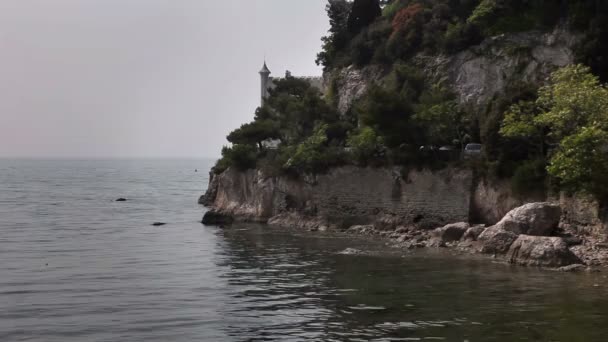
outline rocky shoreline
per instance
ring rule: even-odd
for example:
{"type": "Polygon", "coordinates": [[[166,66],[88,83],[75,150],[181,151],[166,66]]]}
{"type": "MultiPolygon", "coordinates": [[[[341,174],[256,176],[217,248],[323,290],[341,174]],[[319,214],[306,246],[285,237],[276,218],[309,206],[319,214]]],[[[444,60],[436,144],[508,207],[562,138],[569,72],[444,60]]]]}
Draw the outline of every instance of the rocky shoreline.
{"type": "MultiPolygon", "coordinates": [[[[557,203],[538,202],[526,204],[510,211],[497,224],[489,226],[470,224],[466,222],[454,223],[432,229],[423,229],[414,225],[402,225],[391,228],[385,224],[354,225],[345,229],[329,222],[325,218],[304,215],[294,212],[280,214],[267,220],[268,225],[279,227],[286,227],[315,232],[337,231],[349,234],[385,239],[391,247],[410,250],[425,248],[446,248],[465,253],[486,255],[493,260],[521,266],[538,267],[570,272],[575,271],[597,271],[602,267],[608,266],[608,245],[591,236],[578,234],[562,221],[561,208],[557,203]]],[[[203,218],[203,223],[207,225],[228,225],[234,221],[252,221],[247,217],[240,217],[210,209],[203,218]]]]}

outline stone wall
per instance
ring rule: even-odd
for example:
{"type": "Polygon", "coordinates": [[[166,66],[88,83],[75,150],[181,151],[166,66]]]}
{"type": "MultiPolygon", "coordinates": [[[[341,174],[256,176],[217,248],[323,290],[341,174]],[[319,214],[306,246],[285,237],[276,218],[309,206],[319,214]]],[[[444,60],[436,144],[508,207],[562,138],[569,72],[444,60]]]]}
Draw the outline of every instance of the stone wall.
{"type": "Polygon", "coordinates": [[[265,177],[258,171],[239,172],[228,170],[214,179],[215,189],[209,188],[208,193],[216,193],[212,206],[215,210],[250,220],[264,221],[274,216],[289,212],[295,212],[309,216],[321,217],[337,224],[365,224],[389,217],[392,223],[415,223],[419,225],[433,228],[443,224],[468,220],[472,174],[468,171],[449,169],[433,173],[429,171],[411,171],[405,180],[400,174],[399,169],[387,168],[372,168],[342,167],[334,169],[327,174],[293,179],[284,176],[278,177],[265,177]]]}
{"type": "Polygon", "coordinates": [[[399,222],[413,222],[423,226],[434,227],[451,222],[467,221],[472,177],[469,171],[449,169],[434,173],[429,171],[410,171],[407,179],[403,179],[398,169],[384,168],[367,168],[345,167],[334,170],[328,174],[317,177],[317,182],[313,189],[312,198],[320,215],[330,218],[348,218],[363,223],[379,217],[392,217],[399,222]]]}
{"type": "Polygon", "coordinates": [[[608,211],[595,200],[591,198],[583,196],[572,196],[562,193],[558,200],[562,209],[562,223],[568,226],[575,231],[580,234],[588,235],[605,238],[608,231],[608,211]]]}

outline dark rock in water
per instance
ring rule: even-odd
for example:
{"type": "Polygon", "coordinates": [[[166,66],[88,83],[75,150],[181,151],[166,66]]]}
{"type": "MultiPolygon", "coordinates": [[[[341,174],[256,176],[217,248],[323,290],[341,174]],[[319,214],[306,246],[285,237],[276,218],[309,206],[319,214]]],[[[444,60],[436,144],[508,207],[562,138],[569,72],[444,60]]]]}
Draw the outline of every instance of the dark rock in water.
{"type": "Polygon", "coordinates": [[[151,225],[153,226],[162,226],[166,225],[166,223],[160,222],[156,222],[151,225]]]}
{"type": "Polygon", "coordinates": [[[204,225],[222,225],[231,224],[234,220],[232,216],[223,214],[212,210],[210,210],[205,213],[203,217],[202,222],[204,225]]]}
{"type": "Polygon", "coordinates": [[[119,198],[114,201],[118,202],[125,202],[128,200],[125,198],[119,198]]]}
{"type": "Polygon", "coordinates": [[[507,258],[512,263],[527,266],[560,267],[576,264],[582,264],[582,262],[577,256],[572,253],[563,239],[559,237],[544,237],[538,236],[520,235],[514,243],[510,247],[507,258]]]}

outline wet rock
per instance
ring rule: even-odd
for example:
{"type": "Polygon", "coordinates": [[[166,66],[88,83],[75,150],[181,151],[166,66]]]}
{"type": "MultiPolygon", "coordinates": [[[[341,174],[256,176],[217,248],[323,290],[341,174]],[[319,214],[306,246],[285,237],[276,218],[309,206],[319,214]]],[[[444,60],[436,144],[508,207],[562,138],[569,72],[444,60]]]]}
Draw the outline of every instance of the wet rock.
{"type": "Polygon", "coordinates": [[[583,240],[579,237],[575,236],[564,236],[566,237],[562,237],[564,241],[569,247],[572,246],[577,246],[583,244],[583,240]]]}
{"type": "Polygon", "coordinates": [[[557,269],[558,271],[565,272],[578,272],[586,270],[587,268],[585,265],[581,264],[571,264],[573,265],[564,266],[557,269]]]}
{"type": "Polygon", "coordinates": [[[523,234],[537,236],[550,236],[557,227],[559,223],[561,215],[561,210],[560,205],[546,202],[540,203],[530,203],[514,209],[507,213],[497,225],[503,229],[518,234],[523,234]]]}
{"type": "Polygon", "coordinates": [[[439,238],[433,238],[428,241],[427,240],[426,246],[430,248],[442,248],[447,247],[446,243],[439,238]]]}
{"type": "Polygon", "coordinates": [[[511,246],[506,257],[510,263],[527,266],[558,267],[566,266],[574,264],[581,264],[582,262],[568,247],[565,241],[559,237],[547,237],[524,235],[520,235],[517,239],[511,246]]]}
{"type": "Polygon", "coordinates": [[[435,229],[432,233],[433,236],[441,241],[441,242],[446,243],[457,241],[461,239],[469,227],[469,223],[461,222],[459,223],[449,224],[444,227],[435,229]]]}
{"type": "Polygon", "coordinates": [[[513,242],[517,239],[518,235],[510,231],[504,230],[500,226],[496,225],[486,229],[479,235],[478,240],[480,244],[480,252],[488,254],[504,254],[508,252],[513,242]]]}
{"type": "Polygon", "coordinates": [[[469,241],[477,241],[478,238],[481,234],[486,229],[484,225],[478,225],[468,228],[467,230],[464,234],[462,238],[462,240],[469,241]]]}
{"type": "Polygon", "coordinates": [[[125,198],[119,198],[114,201],[118,202],[125,202],[128,200],[125,198]]]}
{"type": "Polygon", "coordinates": [[[355,226],[351,226],[348,230],[347,228],[347,233],[359,234],[364,235],[371,235],[375,230],[375,229],[374,225],[357,225],[355,226]]]}
{"type": "Polygon", "coordinates": [[[364,252],[360,250],[352,248],[346,248],[346,249],[337,253],[337,254],[346,255],[360,255],[364,254],[364,252]]]}
{"type": "Polygon", "coordinates": [[[212,206],[217,196],[218,191],[219,187],[219,181],[220,177],[216,175],[212,169],[209,173],[209,184],[207,189],[205,193],[199,198],[198,203],[205,206],[212,206]]]}
{"type": "Polygon", "coordinates": [[[203,217],[202,222],[204,225],[220,225],[231,224],[234,220],[232,216],[223,214],[222,213],[211,210],[210,210],[205,213],[203,217]]]}
{"type": "Polygon", "coordinates": [[[154,226],[163,226],[167,224],[163,222],[162,222],[155,222],[151,225],[154,226]]]}

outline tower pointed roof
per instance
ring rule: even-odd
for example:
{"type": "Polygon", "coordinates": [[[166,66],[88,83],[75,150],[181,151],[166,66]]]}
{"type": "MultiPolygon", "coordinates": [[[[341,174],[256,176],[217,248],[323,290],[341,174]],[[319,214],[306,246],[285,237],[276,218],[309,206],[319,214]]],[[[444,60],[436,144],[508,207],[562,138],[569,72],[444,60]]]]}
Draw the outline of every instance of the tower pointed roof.
{"type": "Polygon", "coordinates": [[[262,74],[270,74],[271,72],[268,68],[265,61],[264,62],[263,66],[259,73],[262,74]]]}

